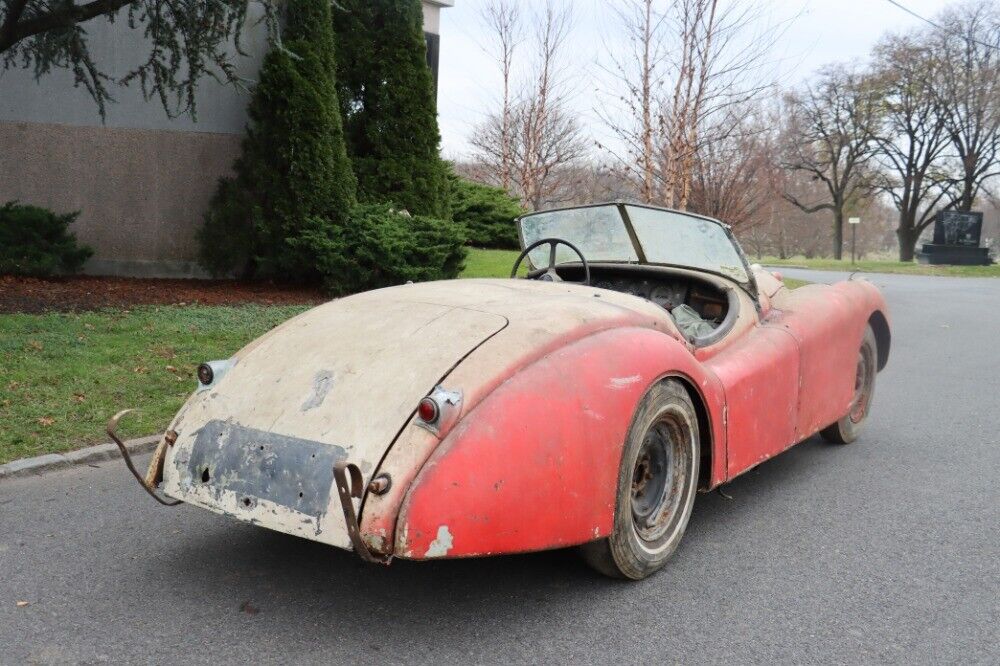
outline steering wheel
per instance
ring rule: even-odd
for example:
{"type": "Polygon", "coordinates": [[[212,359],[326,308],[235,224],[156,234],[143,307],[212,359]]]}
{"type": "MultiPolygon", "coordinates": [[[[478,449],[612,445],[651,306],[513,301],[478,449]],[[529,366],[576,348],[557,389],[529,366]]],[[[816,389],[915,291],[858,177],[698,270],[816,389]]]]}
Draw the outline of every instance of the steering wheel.
{"type": "Polygon", "coordinates": [[[573,284],[590,285],[590,270],[588,262],[580,250],[568,241],[556,238],[547,238],[536,241],[524,249],[520,254],[514,264],[510,277],[514,279],[522,262],[531,251],[546,244],[550,246],[548,267],[535,269],[527,274],[526,279],[536,279],[555,282],[568,282],[573,284]],[[563,280],[557,273],[555,269],[556,263],[556,249],[559,244],[565,245],[575,252],[579,257],[582,263],[585,275],[583,281],[575,281],[563,280]]]}

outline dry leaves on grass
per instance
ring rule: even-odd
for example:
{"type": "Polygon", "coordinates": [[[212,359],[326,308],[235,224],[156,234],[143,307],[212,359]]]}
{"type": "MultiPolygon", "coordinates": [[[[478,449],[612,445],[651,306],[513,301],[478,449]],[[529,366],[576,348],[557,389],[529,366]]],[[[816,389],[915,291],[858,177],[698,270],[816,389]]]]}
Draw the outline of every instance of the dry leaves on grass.
{"type": "Polygon", "coordinates": [[[55,422],[55,418],[48,416],[37,418],[37,422],[41,425],[47,427],[52,426],[55,422]]]}

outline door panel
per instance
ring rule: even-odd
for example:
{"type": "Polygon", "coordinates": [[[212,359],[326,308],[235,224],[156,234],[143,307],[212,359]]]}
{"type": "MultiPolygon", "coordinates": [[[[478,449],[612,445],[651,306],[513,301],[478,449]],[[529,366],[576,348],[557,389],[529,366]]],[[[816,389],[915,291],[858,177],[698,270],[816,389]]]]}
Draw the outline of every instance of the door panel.
{"type": "Polygon", "coordinates": [[[768,325],[755,326],[740,340],[704,363],[721,381],[725,389],[728,413],[727,420],[727,478],[730,479],[786,449],[798,441],[796,425],[799,384],[799,349],[795,338],[782,328],[768,325]]]}
{"type": "Polygon", "coordinates": [[[801,375],[797,427],[801,439],[806,438],[839,419],[847,412],[853,397],[857,358],[866,319],[858,313],[858,303],[832,289],[824,289],[821,298],[807,290],[788,299],[787,309],[774,319],[774,323],[786,330],[797,340],[800,350],[801,375]]]}

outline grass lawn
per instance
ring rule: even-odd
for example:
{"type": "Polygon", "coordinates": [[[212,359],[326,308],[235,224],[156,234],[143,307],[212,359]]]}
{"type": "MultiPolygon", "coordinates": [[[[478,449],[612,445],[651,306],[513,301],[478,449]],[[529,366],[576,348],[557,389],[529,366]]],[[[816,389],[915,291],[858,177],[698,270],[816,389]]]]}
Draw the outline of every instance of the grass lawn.
{"type": "Polygon", "coordinates": [[[894,261],[859,261],[852,265],[849,260],[791,258],[786,260],[772,257],[765,257],[757,262],[765,265],[776,266],[793,266],[818,270],[853,271],[883,273],[968,277],[1000,277],[1000,263],[989,266],[935,266],[894,261]]]}
{"type": "Polygon", "coordinates": [[[511,269],[520,252],[512,250],[497,250],[470,248],[464,271],[460,274],[460,278],[482,278],[509,277],[511,269]]]}
{"type": "MultiPolygon", "coordinates": [[[[131,407],[139,410],[122,421],[121,433],[128,438],[161,432],[195,387],[195,367],[202,361],[225,358],[269,329],[311,306],[276,305],[192,306],[144,306],[123,310],[106,310],[77,313],[23,314],[0,314],[0,464],[19,458],[67,451],[90,444],[108,441],[104,429],[107,419],[119,409],[131,407]]],[[[517,251],[471,250],[462,277],[508,277],[517,251]]],[[[793,288],[803,283],[789,279],[785,281],[793,288]]]]}
{"type": "Polygon", "coordinates": [[[18,458],[71,450],[89,444],[109,441],[103,427],[116,410],[130,406],[140,410],[122,421],[121,432],[129,438],[161,432],[195,386],[195,368],[202,361],[228,357],[246,343],[302,310],[307,306],[248,306],[149,306],[123,311],[108,311],[73,314],[0,314],[0,435],[0,464],[18,458]]]}

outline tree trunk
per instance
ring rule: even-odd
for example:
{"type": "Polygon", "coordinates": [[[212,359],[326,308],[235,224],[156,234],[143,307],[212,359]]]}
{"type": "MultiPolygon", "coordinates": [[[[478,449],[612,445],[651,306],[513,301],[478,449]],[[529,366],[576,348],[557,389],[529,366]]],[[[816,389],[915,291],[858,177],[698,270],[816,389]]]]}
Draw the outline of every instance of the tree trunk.
{"type": "Polygon", "coordinates": [[[843,215],[843,211],[838,209],[839,210],[834,210],[834,223],[833,246],[833,258],[837,260],[842,260],[843,238],[843,226],[844,222],[843,215]]]}
{"type": "Polygon", "coordinates": [[[963,183],[963,189],[959,204],[957,208],[960,211],[967,212],[971,211],[974,203],[973,191],[974,189],[974,176],[967,174],[963,183]]]}
{"type": "Polygon", "coordinates": [[[901,227],[896,230],[899,246],[899,262],[913,262],[915,254],[915,246],[919,233],[914,232],[913,228],[905,228],[901,227]]]}

